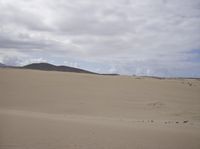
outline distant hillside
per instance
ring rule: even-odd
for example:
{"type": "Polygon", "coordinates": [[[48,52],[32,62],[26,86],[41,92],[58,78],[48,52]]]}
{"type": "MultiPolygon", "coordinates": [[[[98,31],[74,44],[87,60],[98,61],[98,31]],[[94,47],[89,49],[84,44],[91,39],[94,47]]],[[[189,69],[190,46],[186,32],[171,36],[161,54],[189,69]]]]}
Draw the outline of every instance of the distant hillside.
{"type": "Polygon", "coordinates": [[[0,67],[8,67],[4,64],[0,63],[0,67]]]}
{"type": "Polygon", "coordinates": [[[48,71],[60,71],[69,72],[84,73],[89,73],[94,74],[96,73],[85,70],[77,68],[66,66],[58,66],[47,63],[32,63],[34,64],[30,64],[22,67],[22,68],[29,69],[43,70],[48,71]]]}
{"type": "Polygon", "coordinates": [[[114,76],[119,76],[121,74],[113,73],[101,73],[103,74],[98,74],[101,75],[114,76]]]}

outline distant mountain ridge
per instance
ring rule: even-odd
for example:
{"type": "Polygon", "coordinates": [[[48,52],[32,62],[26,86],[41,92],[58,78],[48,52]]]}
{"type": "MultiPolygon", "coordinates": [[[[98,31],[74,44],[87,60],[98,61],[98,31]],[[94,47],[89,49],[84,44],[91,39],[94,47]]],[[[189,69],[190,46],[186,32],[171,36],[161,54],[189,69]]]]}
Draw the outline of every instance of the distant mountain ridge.
{"type": "MultiPolygon", "coordinates": [[[[90,71],[78,68],[76,68],[68,66],[64,66],[62,65],[58,66],[48,63],[34,63],[23,66],[13,66],[1,63],[0,64],[0,68],[6,68],[23,69],[31,69],[36,70],[53,71],[57,71],[68,72],[81,73],[85,73],[98,75],[115,76],[121,75],[120,74],[114,73],[97,73],[90,71]]],[[[142,77],[146,78],[163,79],[196,79],[200,80],[200,78],[198,77],[168,77],[152,76],[141,76],[143,75],[139,76],[133,75],[131,76],[138,77],[138,79],[142,78],[142,77]]]]}
{"type": "Polygon", "coordinates": [[[6,67],[8,66],[2,63],[0,63],[0,67],[6,67]]]}
{"type": "Polygon", "coordinates": [[[12,66],[1,63],[0,64],[0,68],[8,68],[23,69],[30,69],[37,70],[52,71],[70,72],[79,73],[84,73],[93,74],[100,75],[104,75],[115,76],[120,74],[105,74],[97,73],[90,71],[78,68],[67,66],[61,65],[59,66],[48,63],[34,63],[23,66],[12,66]]]}
{"type": "Polygon", "coordinates": [[[82,69],[78,68],[70,67],[68,66],[64,66],[60,65],[62,66],[57,66],[52,64],[46,63],[31,63],[33,64],[26,65],[21,68],[30,69],[40,70],[51,71],[57,71],[70,72],[83,73],[98,74],[96,73],[82,69]]]}

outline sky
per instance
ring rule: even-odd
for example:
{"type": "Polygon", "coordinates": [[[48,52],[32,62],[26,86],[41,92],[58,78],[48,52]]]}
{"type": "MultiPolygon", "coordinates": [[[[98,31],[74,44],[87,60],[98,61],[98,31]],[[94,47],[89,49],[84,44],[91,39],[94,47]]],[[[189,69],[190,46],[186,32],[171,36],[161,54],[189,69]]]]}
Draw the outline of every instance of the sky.
{"type": "Polygon", "coordinates": [[[31,63],[38,62],[46,62],[58,65],[64,65],[81,68],[100,73],[118,73],[128,75],[143,75],[173,77],[200,77],[200,0],[0,0],[0,62],[8,65],[21,66],[31,63]]]}

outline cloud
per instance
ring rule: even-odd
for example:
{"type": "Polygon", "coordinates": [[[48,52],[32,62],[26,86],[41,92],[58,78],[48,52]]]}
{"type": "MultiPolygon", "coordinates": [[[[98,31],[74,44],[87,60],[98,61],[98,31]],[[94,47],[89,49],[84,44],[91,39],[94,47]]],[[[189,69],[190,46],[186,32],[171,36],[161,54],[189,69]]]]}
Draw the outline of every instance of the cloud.
{"type": "Polygon", "coordinates": [[[68,66],[77,68],[78,67],[78,63],[76,62],[68,61],[64,61],[64,64],[68,66]]]}
{"type": "Polygon", "coordinates": [[[57,64],[64,64],[75,65],[79,67],[104,73],[109,72],[113,72],[125,74],[152,75],[173,76],[200,76],[200,64],[198,60],[198,53],[193,50],[200,51],[200,33],[199,29],[200,23],[200,4],[199,0],[142,0],[144,1],[136,0],[78,0],[74,1],[64,0],[29,0],[31,1],[19,0],[17,3],[13,0],[0,0],[0,58],[1,62],[18,65],[29,62],[26,59],[32,60],[40,59],[57,64]]]}
{"type": "Polygon", "coordinates": [[[39,58],[34,58],[30,55],[26,54],[23,52],[18,52],[17,50],[13,49],[10,51],[6,51],[6,50],[1,52],[0,50],[0,54],[1,56],[0,58],[0,62],[8,65],[15,66],[23,66],[31,63],[46,62],[47,62],[47,60],[37,57],[39,58]]]}

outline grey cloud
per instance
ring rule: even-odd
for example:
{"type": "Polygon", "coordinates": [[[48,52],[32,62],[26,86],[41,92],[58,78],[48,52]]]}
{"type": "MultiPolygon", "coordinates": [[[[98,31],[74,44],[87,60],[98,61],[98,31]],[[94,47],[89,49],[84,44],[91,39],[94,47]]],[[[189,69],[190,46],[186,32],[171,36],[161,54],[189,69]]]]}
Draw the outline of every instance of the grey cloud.
{"type": "Polygon", "coordinates": [[[43,49],[51,47],[51,44],[49,43],[39,42],[31,40],[25,41],[19,40],[9,39],[5,39],[1,38],[0,41],[1,48],[6,49],[11,49],[9,48],[13,49],[13,48],[17,49],[21,49],[21,50],[25,49],[29,50],[27,49],[43,49]]]}
{"type": "Polygon", "coordinates": [[[38,17],[38,15],[32,12],[28,9],[28,10],[23,7],[24,6],[18,7],[16,6],[19,4],[13,3],[5,4],[0,2],[0,10],[1,8],[0,14],[1,20],[0,20],[3,25],[11,25],[11,24],[16,26],[17,27],[22,27],[27,28],[31,30],[35,30],[44,31],[49,29],[49,26],[43,22],[44,18],[38,17]]]}
{"type": "MultiPolygon", "coordinates": [[[[69,63],[68,58],[73,56],[73,64],[76,58],[77,62],[90,61],[92,70],[92,63],[98,63],[98,70],[109,71],[116,71],[128,74],[132,73],[165,74],[177,70],[176,65],[180,68],[179,72],[194,71],[199,67],[198,62],[192,63],[188,59],[195,58],[195,54],[192,55],[188,53],[195,49],[200,49],[200,33],[199,29],[200,23],[200,4],[199,0],[142,0],[84,0],[78,0],[74,1],[64,0],[29,0],[31,1],[20,0],[16,3],[14,0],[0,1],[0,53],[6,50],[19,52],[29,56],[29,58],[36,59],[35,54],[40,59],[52,54],[56,57],[60,57],[69,63]],[[111,67],[105,67],[106,62],[111,67]]],[[[7,54],[7,57],[11,57],[12,61],[18,61],[13,54],[7,54]]],[[[6,55],[0,54],[0,59],[6,55]]]]}

